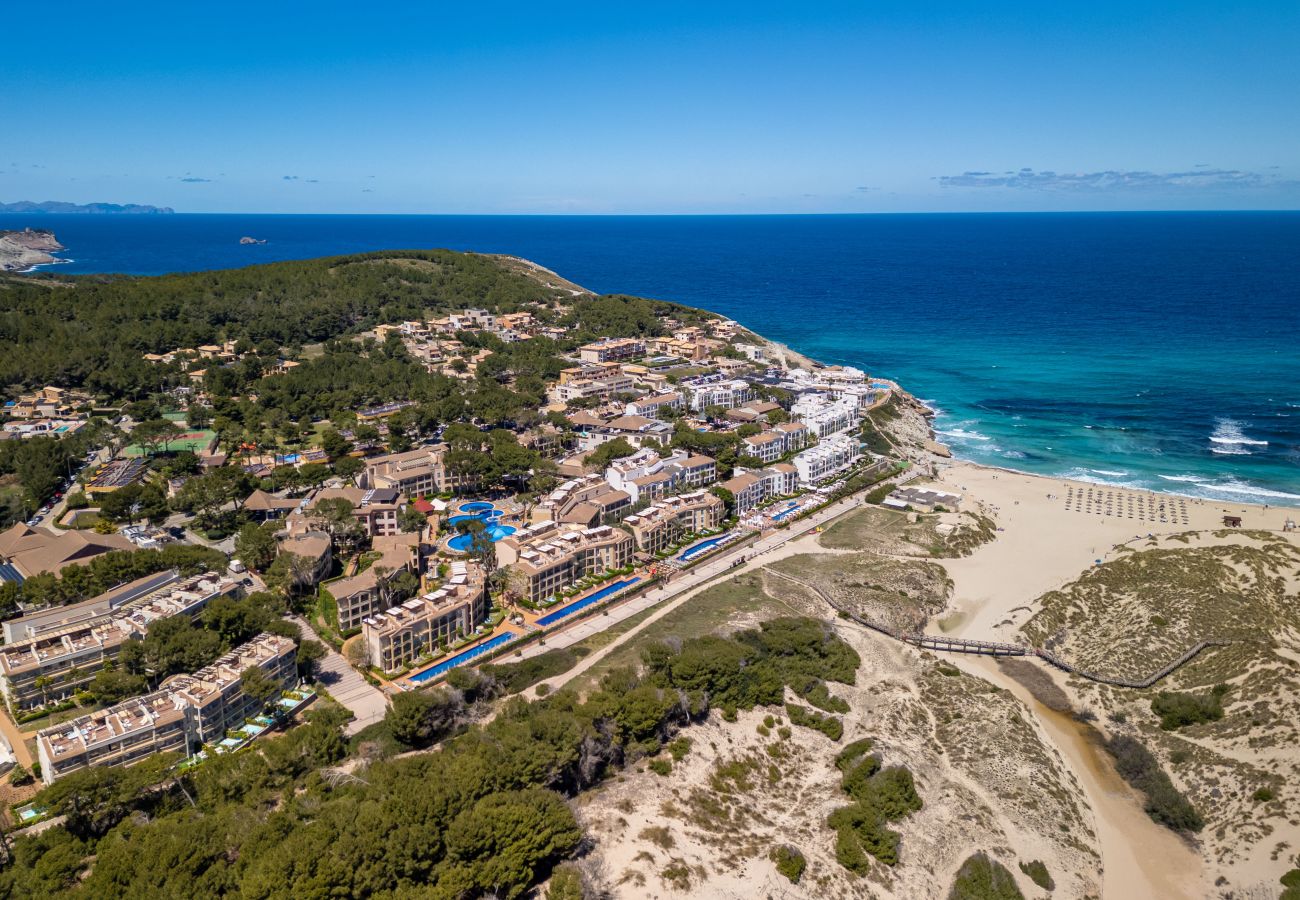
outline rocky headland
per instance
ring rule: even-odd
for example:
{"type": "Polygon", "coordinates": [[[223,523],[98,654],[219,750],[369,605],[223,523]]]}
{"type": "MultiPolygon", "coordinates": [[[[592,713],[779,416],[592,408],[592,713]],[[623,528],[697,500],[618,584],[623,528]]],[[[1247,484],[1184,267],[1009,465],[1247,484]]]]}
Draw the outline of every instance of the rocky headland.
{"type": "Polygon", "coordinates": [[[22,271],[40,265],[54,263],[60,261],[51,254],[66,248],[57,241],[52,231],[28,228],[21,231],[0,231],[0,271],[22,271]]]}

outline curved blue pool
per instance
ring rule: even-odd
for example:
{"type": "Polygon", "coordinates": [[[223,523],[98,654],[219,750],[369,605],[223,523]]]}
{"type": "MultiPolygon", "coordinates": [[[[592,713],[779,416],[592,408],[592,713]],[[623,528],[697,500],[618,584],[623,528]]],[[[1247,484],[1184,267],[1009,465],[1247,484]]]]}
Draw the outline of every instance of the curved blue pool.
{"type": "Polygon", "coordinates": [[[450,670],[490,651],[516,638],[513,633],[504,633],[486,642],[441,662],[410,677],[410,681],[418,683],[434,678],[450,670]]]}
{"type": "Polygon", "coordinates": [[[545,627],[592,605],[611,595],[641,581],[641,577],[633,577],[610,585],[584,598],[539,618],[535,624],[545,627]]]}
{"type": "Polygon", "coordinates": [[[477,513],[495,509],[494,504],[486,501],[474,501],[461,504],[458,508],[461,513],[477,513]]]}
{"type": "MultiPolygon", "coordinates": [[[[486,535],[494,543],[515,532],[516,528],[512,526],[491,524],[486,529],[486,535]]],[[[468,532],[452,537],[448,542],[448,548],[461,552],[469,551],[473,538],[468,532]]]]}
{"type": "Polygon", "coordinates": [[[696,544],[683,551],[677,558],[682,561],[687,561],[714,548],[722,541],[723,537],[719,537],[711,538],[696,544]]]}

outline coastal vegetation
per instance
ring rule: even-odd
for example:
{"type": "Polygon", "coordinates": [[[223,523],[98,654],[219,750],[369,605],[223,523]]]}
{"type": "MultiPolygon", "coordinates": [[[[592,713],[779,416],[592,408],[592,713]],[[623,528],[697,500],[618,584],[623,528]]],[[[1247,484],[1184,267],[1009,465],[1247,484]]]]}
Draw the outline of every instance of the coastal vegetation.
{"type": "Polygon", "coordinates": [[[1204,826],[1204,820],[1187,799],[1174,785],[1153,754],[1137,740],[1124,734],[1108,740],[1106,747],[1115,761],[1117,773],[1145,795],[1145,811],[1156,821],[1176,831],[1197,832],[1204,826]]]}
{"type": "Polygon", "coordinates": [[[1024,896],[1017,886],[1014,876],[1000,863],[981,851],[968,858],[958,871],[947,900],[1024,900],[1024,896]]]}
{"type": "Polygon", "coordinates": [[[63,778],[36,798],[58,815],[69,815],[69,826],[15,841],[12,864],[0,872],[0,891],[12,896],[307,896],[323,883],[350,896],[447,898],[488,894],[516,898],[577,849],[583,833],[565,799],[666,748],[681,729],[705,716],[713,702],[740,707],[779,701],[786,678],[851,679],[858,657],[820,622],[786,618],[726,638],[702,637],[674,649],[658,644],[644,677],[629,669],[612,673],[584,699],[566,690],[534,703],[508,699],[487,725],[467,725],[463,697],[452,691],[400,694],[384,724],[404,747],[423,747],[441,739],[439,752],[392,758],[374,741],[359,746],[374,751],[352,775],[328,776],[349,751],[339,731],[342,718],[331,704],[309,715],[310,724],[182,773],[164,757],[130,769],[88,769],[63,778]]]}

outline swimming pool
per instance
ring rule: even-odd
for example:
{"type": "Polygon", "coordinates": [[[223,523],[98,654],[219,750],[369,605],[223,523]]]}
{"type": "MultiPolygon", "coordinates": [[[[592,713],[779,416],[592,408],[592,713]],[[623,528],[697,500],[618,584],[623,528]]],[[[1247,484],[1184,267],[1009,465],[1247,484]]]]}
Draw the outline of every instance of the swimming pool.
{"type": "Polygon", "coordinates": [[[696,544],[682,552],[677,558],[682,561],[687,561],[697,556],[714,548],[722,541],[725,536],[718,536],[720,537],[711,538],[696,544]]]}
{"type": "MultiPolygon", "coordinates": [[[[493,544],[516,531],[514,526],[492,524],[487,526],[485,533],[493,544]]],[[[468,533],[453,536],[448,542],[448,548],[459,552],[469,552],[474,537],[468,533]]]]}
{"type": "Polygon", "coordinates": [[[472,521],[481,521],[488,523],[496,521],[503,517],[504,513],[498,509],[474,514],[457,515],[450,517],[448,521],[450,525],[457,526],[472,521]]]}
{"type": "Polygon", "coordinates": [[[799,512],[799,507],[796,501],[791,501],[787,508],[778,513],[772,515],[771,518],[775,521],[779,521],[792,514],[799,512]]]}
{"type": "Polygon", "coordinates": [[[510,641],[517,637],[512,633],[504,633],[488,641],[437,664],[414,675],[410,676],[410,681],[420,683],[436,677],[457,666],[461,665],[510,641]]]}
{"type": "Polygon", "coordinates": [[[476,513],[483,512],[495,509],[494,503],[485,501],[474,501],[461,504],[458,508],[461,513],[476,513]]]}
{"type": "Polygon", "coordinates": [[[545,627],[584,609],[619,591],[624,589],[640,581],[641,577],[634,577],[610,585],[582,599],[538,619],[536,624],[545,627]]]}

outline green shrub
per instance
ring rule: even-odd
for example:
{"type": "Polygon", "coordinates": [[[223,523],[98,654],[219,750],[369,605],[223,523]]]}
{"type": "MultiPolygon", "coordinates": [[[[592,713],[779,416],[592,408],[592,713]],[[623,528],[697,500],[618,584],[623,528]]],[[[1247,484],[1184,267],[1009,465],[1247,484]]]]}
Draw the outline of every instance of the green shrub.
{"type": "Polygon", "coordinates": [[[683,736],[676,739],[667,745],[667,749],[671,755],[674,761],[680,762],[688,753],[691,747],[692,741],[688,738],[683,736]]]}
{"type": "Polygon", "coordinates": [[[968,858],[958,871],[947,900],[1025,900],[1012,874],[998,862],[989,858],[983,851],[968,858]]]}
{"type": "Polygon", "coordinates": [[[874,742],[869,738],[863,738],[849,744],[840,751],[835,760],[836,766],[842,771],[847,770],[857,759],[870,751],[874,742]]]}
{"type": "Polygon", "coordinates": [[[815,707],[826,712],[843,714],[850,712],[850,706],[845,700],[830,693],[825,683],[817,679],[811,679],[802,686],[793,688],[800,697],[815,707]]]}
{"type": "Polygon", "coordinates": [[[861,852],[868,854],[886,865],[892,866],[896,864],[901,836],[896,832],[888,828],[885,818],[868,804],[857,803],[835,810],[828,819],[829,826],[837,831],[842,841],[846,833],[861,852]]]}
{"type": "Polygon", "coordinates": [[[1281,877],[1280,881],[1283,886],[1289,888],[1300,888],[1300,868],[1290,870],[1281,877]]]}
{"type": "Polygon", "coordinates": [[[1199,832],[1205,823],[1200,815],[1177,789],[1149,750],[1134,738],[1121,735],[1113,738],[1105,745],[1115,760],[1117,772],[1128,782],[1146,795],[1145,810],[1152,819],[1176,831],[1199,832]]]}
{"type": "Polygon", "coordinates": [[[1224,712],[1221,702],[1223,692],[1216,690],[1200,694],[1161,692],[1152,699],[1152,710],[1160,719],[1161,729],[1170,730],[1210,721],[1216,721],[1223,718],[1224,712]]]}
{"type": "Polygon", "coordinates": [[[672,770],[672,763],[670,759],[664,758],[658,758],[651,760],[648,764],[648,768],[657,775],[666,776],[670,774],[672,770]]]}
{"type": "Polygon", "coordinates": [[[576,866],[571,863],[564,863],[556,868],[553,873],[546,894],[546,900],[583,900],[584,893],[581,873],[576,866]]]}
{"type": "Polygon", "coordinates": [[[1275,799],[1276,794],[1271,788],[1265,787],[1261,787],[1252,794],[1252,799],[1257,802],[1267,802],[1275,799]]]}
{"type": "Polygon", "coordinates": [[[1055,885],[1044,863],[1038,859],[1027,863],[1019,862],[1019,869],[1038,886],[1049,891],[1054,890],[1055,885]]]}
{"type": "Polygon", "coordinates": [[[834,741],[838,741],[843,735],[843,725],[841,720],[794,704],[787,703],[786,708],[790,721],[795,725],[807,727],[821,732],[834,741]]]}
{"type": "Polygon", "coordinates": [[[806,859],[799,849],[790,845],[781,845],[772,849],[769,855],[776,867],[778,872],[786,877],[793,883],[798,883],[806,867],[806,859]]]}
{"type": "Polygon", "coordinates": [[[547,651],[536,656],[513,663],[483,665],[480,669],[483,674],[494,679],[503,693],[518,693],[538,683],[562,674],[575,666],[579,661],[579,656],[567,647],[547,651]]]}
{"type": "Polygon", "coordinates": [[[854,874],[861,875],[865,874],[870,868],[869,860],[852,828],[846,825],[837,829],[835,850],[836,854],[836,860],[846,869],[854,874]]]}

